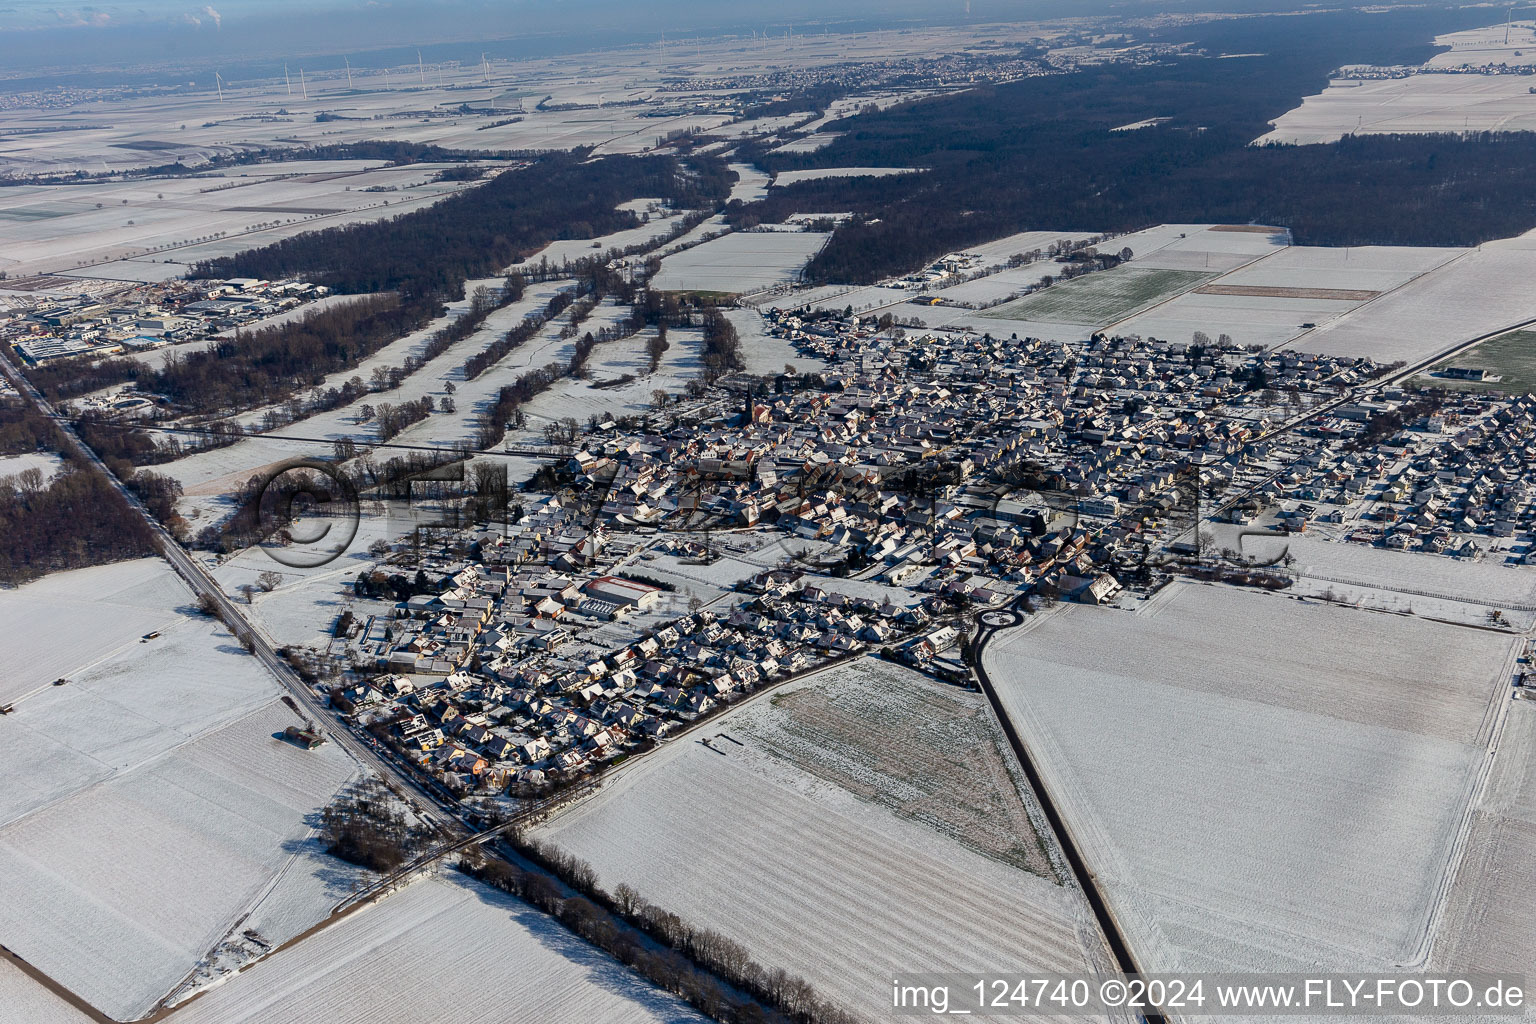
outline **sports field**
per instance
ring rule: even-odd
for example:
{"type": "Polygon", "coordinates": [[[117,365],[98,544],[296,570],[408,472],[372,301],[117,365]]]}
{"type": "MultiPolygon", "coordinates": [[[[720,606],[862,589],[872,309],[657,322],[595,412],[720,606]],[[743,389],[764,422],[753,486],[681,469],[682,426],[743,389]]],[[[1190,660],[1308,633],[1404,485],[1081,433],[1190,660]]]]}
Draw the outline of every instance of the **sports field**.
{"type": "Polygon", "coordinates": [[[1536,331],[1522,330],[1508,333],[1487,341],[1438,364],[1415,379],[1421,385],[1460,390],[1495,391],[1513,393],[1536,391],[1536,331]],[[1453,379],[1435,375],[1450,367],[1484,370],[1499,380],[1474,381],[1453,379]]]}

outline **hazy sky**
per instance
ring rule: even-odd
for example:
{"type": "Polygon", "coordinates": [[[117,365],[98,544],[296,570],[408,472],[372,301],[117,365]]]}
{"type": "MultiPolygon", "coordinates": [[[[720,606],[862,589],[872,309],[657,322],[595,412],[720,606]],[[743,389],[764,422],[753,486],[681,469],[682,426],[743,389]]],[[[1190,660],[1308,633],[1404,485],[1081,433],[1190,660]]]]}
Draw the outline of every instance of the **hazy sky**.
{"type": "MultiPolygon", "coordinates": [[[[511,39],[524,53],[537,45],[569,41],[557,49],[657,38],[663,32],[679,35],[755,25],[776,27],[825,19],[950,20],[965,16],[966,0],[771,0],[751,7],[721,0],[213,0],[212,4],[177,0],[95,0],[85,3],[51,0],[0,0],[0,73],[42,68],[83,71],[102,66],[185,63],[322,53],[334,54],[455,42],[477,45],[511,39]]],[[[972,0],[978,14],[989,8],[993,17],[1028,17],[1048,8],[1055,13],[1114,0],[972,0]]]]}
{"type": "MultiPolygon", "coordinates": [[[[1282,5],[1288,0],[765,0],[749,6],[727,0],[213,0],[212,4],[179,0],[0,0],[0,78],[25,78],[39,72],[74,74],[124,66],[192,67],[313,55],[364,54],[393,47],[400,52],[378,54],[379,62],[413,60],[414,47],[458,43],[472,61],[481,49],[509,57],[553,50],[565,51],[654,39],[664,32],[674,36],[758,27],[781,31],[788,25],[847,24],[1017,20],[1146,8],[1203,9],[1282,5]]],[[[436,55],[441,59],[462,56],[447,48],[436,55]]]]}

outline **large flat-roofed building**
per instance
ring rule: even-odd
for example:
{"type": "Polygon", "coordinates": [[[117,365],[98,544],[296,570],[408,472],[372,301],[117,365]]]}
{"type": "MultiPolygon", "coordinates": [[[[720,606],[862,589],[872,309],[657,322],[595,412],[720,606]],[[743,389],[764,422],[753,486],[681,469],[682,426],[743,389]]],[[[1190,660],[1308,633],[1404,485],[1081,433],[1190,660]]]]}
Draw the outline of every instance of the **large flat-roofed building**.
{"type": "Polygon", "coordinates": [[[588,596],[598,601],[621,606],[629,606],[641,611],[648,610],[660,603],[662,591],[658,588],[632,580],[613,576],[601,576],[587,583],[583,589],[588,596]]]}
{"type": "Polygon", "coordinates": [[[104,345],[90,343],[84,340],[46,336],[17,340],[12,347],[29,364],[35,365],[54,360],[89,354],[94,355],[116,354],[122,350],[121,344],[112,343],[104,345]]]}

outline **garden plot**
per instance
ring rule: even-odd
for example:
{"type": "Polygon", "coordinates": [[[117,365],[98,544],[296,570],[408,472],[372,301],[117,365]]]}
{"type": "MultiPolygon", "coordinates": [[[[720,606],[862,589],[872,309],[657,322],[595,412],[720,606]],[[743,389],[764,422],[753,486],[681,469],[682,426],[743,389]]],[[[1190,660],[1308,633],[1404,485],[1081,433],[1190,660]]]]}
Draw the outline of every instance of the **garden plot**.
{"type": "Polygon", "coordinates": [[[582,1024],[605,1022],[681,1024],[705,1020],[679,1000],[656,989],[543,914],[509,896],[455,874],[419,882],[281,952],[182,1008],[173,1019],[179,1024],[359,1024],[414,1024],[429,1020],[495,1021],[499,1024],[582,1024]]]}
{"type": "MultiPolygon", "coordinates": [[[[865,754],[856,738],[840,753],[809,750],[791,715],[760,697],[704,728],[709,747],[694,739],[675,741],[620,772],[601,792],[553,818],[538,837],[591,862],[607,889],[625,881],[654,903],[743,943],[761,963],[805,977],[817,990],[865,1020],[888,1018],[890,971],[991,970],[1082,971],[1106,966],[1106,956],[1078,893],[974,852],[928,825],[907,819],[783,760],[807,750],[820,770],[879,792],[905,770],[884,755],[865,754]],[[759,728],[788,745],[776,753],[755,733],[759,728]]],[[[921,733],[921,701],[903,705],[919,720],[893,727],[921,733]]],[[[919,784],[940,795],[947,779],[939,765],[940,777],[919,784]]],[[[834,723],[823,714],[820,728],[847,731],[857,723],[834,723]]],[[[975,800],[955,787],[949,796],[975,800]]]]}
{"type": "Polygon", "coordinates": [[[1069,605],[990,646],[986,659],[1002,702],[1035,756],[1050,791],[1146,967],[1152,970],[1382,970],[1425,963],[1445,886],[1456,868],[1462,834],[1507,697],[1515,647],[1509,636],[1403,617],[1302,603],[1282,596],[1176,582],[1133,613],[1069,605]]]}
{"type": "Polygon", "coordinates": [[[755,231],[751,232],[733,232],[664,258],[659,272],[652,283],[659,290],[735,293],[745,292],[789,282],[797,278],[802,268],[824,246],[829,234],[818,232],[755,231]]]}
{"type": "Polygon", "coordinates": [[[1424,361],[1461,343],[1536,320],[1536,292],[1529,284],[1536,276],[1536,236],[1524,236],[1484,244],[1419,277],[1409,285],[1385,295],[1291,343],[1299,351],[1370,358],[1383,363],[1424,361]]]}
{"type": "Polygon", "coordinates": [[[190,604],[190,596],[163,560],[151,558],[51,574],[16,589],[0,590],[0,617],[9,633],[5,648],[11,665],[0,679],[0,704],[9,703],[112,655],[137,644],[142,634],[178,621],[177,604],[190,604]]]}
{"type": "Polygon", "coordinates": [[[1215,275],[1196,271],[1151,269],[1133,265],[1088,274],[987,311],[984,316],[991,319],[1027,321],[1041,323],[1065,323],[1093,327],[1108,326],[1159,302],[1192,288],[1215,275]]]}
{"type": "MultiPolygon", "coordinates": [[[[299,719],[267,691],[265,703],[245,716],[150,755],[148,742],[132,752],[134,761],[106,778],[0,828],[0,864],[11,895],[0,906],[0,942],[107,1014],[122,1020],[145,1013],[187,974],[276,877],[310,832],[309,819],[357,768],[344,752],[332,745],[307,752],[275,735],[299,719]]],[[[105,731],[125,728],[122,718],[71,723],[109,756],[121,756],[124,743],[106,744],[105,731]]],[[[212,690],[217,672],[204,657],[200,673],[189,663],[184,675],[199,675],[212,690]]],[[[311,922],[323,917],[329,905],[313,897],[305,909],[311,922]]],[[[81,742],[73,733],[53,742],[81,742]]],[[[219,683],[231,685],[227,669],[219,683]]]]}

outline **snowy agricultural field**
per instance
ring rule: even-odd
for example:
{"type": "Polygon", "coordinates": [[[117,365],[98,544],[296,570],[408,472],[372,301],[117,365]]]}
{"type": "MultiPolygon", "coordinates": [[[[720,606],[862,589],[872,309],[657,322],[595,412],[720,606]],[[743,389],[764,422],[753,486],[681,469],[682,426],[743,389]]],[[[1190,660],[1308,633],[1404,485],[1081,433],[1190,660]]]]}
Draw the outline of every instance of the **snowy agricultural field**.
{"type": "Polygon", "coordinates": [[[1536,945],[1536,918],[1529,910],[1536,902],[1536,874],[1528,870],[1536,855],[1536,702],[1521,700],[1511,704],[1484,794],[1473,816],[1465,854],[1451,887],[1445,920],[1432,953],[1432,964],[1439,969],[1528,972],[1536,945]]]}
{"type": "Polygon", "coordinates": [[[1530,93],[1526,76],[1426,74],[1394,79],[1332,81],[1322,93],[1304,98],[1303,103],[1272,122],[1273,129],[1257,141],[1301,145],[1330,143],[1351,135],[1536,131],[1536,96],[1530,93]]]}
{"type": "Polygon", "coordinates": [[[1426,964],[1448,883],[1457,870],[1467,825],[1507,703],[1516,642],[1496,633],[1210,585],[1174,583],[1132,612],[1068,605],[994,641],[984,656],[1000,698],[1030,749],[1055,800],[1143,963],[1149,970],[1382,970],[1426,964]]]}
{"type": "Polygon", "coordinates": [[[0,590],[0,620],[6,624],[9,667],[0,680],[0,705],[46,688],[54,679],[70,675],[116,653],[124,653],[137,644],[142,634],[178,621],[177,606],[190,604],[190,596],[164,561],[153,557],[52,574],[14,589],[0,590]]]}
{"type": "Polygon", "coordinates": [[[755,231],[751,232],[733,232],[664,258],[659,272],[651,283],[659,290],[738,293],[755,290],[795,280],[804,266],[821,248],[830,236],[820,232],[755,231]]]}
{"type": "Polygon", "coordinates": [[[733,163],[728,165],[730,170],[736,174],[737,180],[732,188],[728,201],[737,200],[748,203],[758,200],[766,196],[771,182],[770,176],[753,165],[745,163],[733,163]]]}
{"type": "MultiPolygon", "coordinates": [[[[657,905],[742,942],[767,968],[783,967],[864,1020],[888,1019],[890,972],[1007,970],[1080,971],[1104,967],[1108,959],[1079,893],[977,852],[951,837],[971,814],[973,844],[1006,837],[1006,827],[983,816],[1018,800],[1007,771],[976,761],[972,745],[991,722],[950,712],[968,696],[919,690],[933,684],[860,676],[863,661],[763,693],[700,730],[622,768],[602,790],[539,827],[537,837],[592,863],[607,889],[625,881],[657,905]],[[871,731],[901,735],[922,753],[909,761],[869,747],[859,714],[882,715],[871,731]],[[946,722],[930,732],[924,697],[934,698],[946,722]],[[947,758],[960,758],[967,785],[957,784],[947,758]],[[885,684],[898,691],[883,711],[876,697],[885,684]],[[829,750],[807,738],[842,736],[842,745],[829,750]],[[1001,791],[979,792],[971,786],[998,786],[1001,791]]],[[[1014,805],[1010,820],[1020,828],[1028,821],[1014,805]]]]}
{"type": "MultiPolygon", "coordinates": [[[[573,262],[605,253],[612,249],[624,249],[636,246],[651,246],[657,244],[677,229],[686,215],[686,211],[668,211],[651,212],[646,222],[633,228],[625,229],[591,239],[569,239],[553,241],[514,266],[525,268],[535,267],[546,258],[552,266],[558,267],[567,261],[573,262]]],[[[621,204],[620,209],[631,207],[633,203],[621,204]]],[[[641,215],[645,212],[643,208],[634,212],[641,215]]]]}
{"type": "Polygon", "coordinates": [[[1126,247],[1133,251],[1133,265],[1147,268],[1222,273],[1231,271],[1288,245],[1290,241],[1289,232],[1282,228],[1243,225],[1165,224],[1111,239],[1101,245],[1104,250],[1117,252],[1126,247]]]}
{"type": "MultiPolygon", "coordinates": [[[[1536,611],[1536,568],[1466,561],[1430,553],[1399,551],[1292,535],[1282,540],[1296,561],[1291,571],[1315,580],[1358,585],[1515,611],[1536,611]]],[[[1263,540],[1250,544],[1256,557],[1267,559],[1279,554],[1273,545],[1283,542],[1263,540]]]]}
{"type": "Polygon", "coordinates": [[[0,1007],[4,1007],[10,1019],[27,1024],[94,1024],[95,1019],[28,975],[21,967],[11,962],[9,958],[0,955],[0,1007]]]}
{"type": "Polygon", "coordinates": [[[677,999],[658,990],[545,915],[503,893],[454,873],[417,883],[343,919],[253,967],[181,1008],[172,1019],[178,1024],[415,1024],[427,1020],[495,1021],[499,1024],[589,1024],[609,1021],[627,1024],[688,1024],[705,1019],[677,999]]]}
{"type": "Polygon", "coordinates": [[[913,293],[909,289],[892,286],[869,286],[827,285],[796,291],[766,300],[760,305],[770,307],[776,306],[783,309],[826,308],[843,309],[851,306],[855,312],[882,311],[893,304],[903,302],[911,297],[913,293]]]}
{"type": "Polygon", "coordinates": [[[1300,351],[1371,358],[1381,363],[1424,361],[1465,341],[1536,320],[1536,292],[1529,284],[1536,276],[1536,233],[1484,244],[1451,260],[1400,288],[1384,295],[1349,314],[1304,335],[1290,346],[1300,351]]]}
{"type": "Polygon", "coordinates": [[[979,854],[1051,880],[1060,880],[1036,827],[1041,812],[1019,796],[1026,783],[984,700],[977,694],[945,684],[898,664],[869,657],[781,687],[769,700],[732,719],[730,735],[752,737],[776,759],[896,813],[900,818],[924,824],[979,854]]]}
{"type": "Polygon", "coordinates": [[[358,769],[348,755],[333,744],[309,752],[279,737],[284,728],[301,721],[279,698],[269,674],[220,624],[190,614],[146,644],[137,644],[18,703],[15,712],[0,721],[0,759],[11,782],[0,797],[0,877],[6,878],[6,899],[0,902],[0,943],[109,1016],[124,1020],[150,1011],[245,914],[269,899],[264,914],[290,930],[317,922],[345,891],[304,883],[302,872],[323,873],[328,866],[312,858],[293,869],[316,813],[358,769]]]}
{"type": "Polygon", "coordinates": [[[0,201],[0,265],[14,277],[71,270],[79,266],[143,256],[189,263],[208,255],[182,247],[223,232],[222,249],[231,252],[263,245],[303,230],[369,219],[411,208],[413,199],[434,200],[463,188],[463,184],[432,181],[445,165],[380,166],[378,161],[345,161],[346,167],[329,173],[300,174],[287,164],[257,165],[231,169],[219,178],[191,177],[8,189],[0,201]],[[399,190],[385,194],[365,191],[374,186],[399,190]]]}
{"type": "Polygon", "coordinates": [[[1285,291],[1293,289],[1326,294],[1339,291],[1383,293],[1398,288],[1464,254],[1467,249],[1448,247],[1391,246],[1320,247],[1315,246],[1286,246],[1221,277],[1214,285],[1285,291]]]}
{"type": "Polygon", "coordinates": [[[1130,265],[1093,273],[1059,284],[1016,301],[986,311],[985,316],[992,319],[1055,323],[1062,322],[1091,327],[1101,327],[1117,322],[1159,302],[1191,289],[1214,275],[1187,270],[1161,270],[1130,265]]]}
{"type": "Polygon", "coordinates": [[[1213,337],[1226,332],[1240,345],[1260,344],[1272,346],[1288,342],[1434,270],[1468,251],[1452,248],[1375,246],[1335,248],[1290,246],[1281,248],[1119,325],[1121,331],[1182,342],[1199,330],[1213,337]]]}
{"type": "Polygon", "coordinates": [[[792,185],[800,182],[830,178],[875,177],[922,173],[922,169],[907,167],[871,167],[856,166],[783,171],[775,175],[772,183],[775,187],[792,185]]]}
{"type": "Polygon", "coordinates": [[[1536,64],[1536,22],[1528,19],[1510,20],[1475,29],[1443,34],[1434,40],[1437,47],[1450,47],[1448,51],[1436,54],[1424,65],[1431,67],[1478,67],[1490,64],[1504,64],[1512,67],[1536,64]]]}
{"type": "Polygon", "coordinates": [[[974,280],[931,291],[930,295],[954,302],[978,305],[1000,302],[1021,291],[1039,284],[1044,277],[1053,276],[1060,268],[1054,261],[1046,260],[1019,267],[1003,270],[974,280]]]}
{"type": "Polygon", "coordinates": [[[1303,325],[1327,323],[1357,308],[1361,302],[1333,299],[1303,298],[1283,296],[1210,294],[1202,288],[1197,288],[1117,325],[1116,332],[1177,342],[1189,342],[1197,331],[1214,338],[1227,333],[1239,346],[1260,345],[1271,347],[1293,340],[1311,329],[1303,325]]]}

